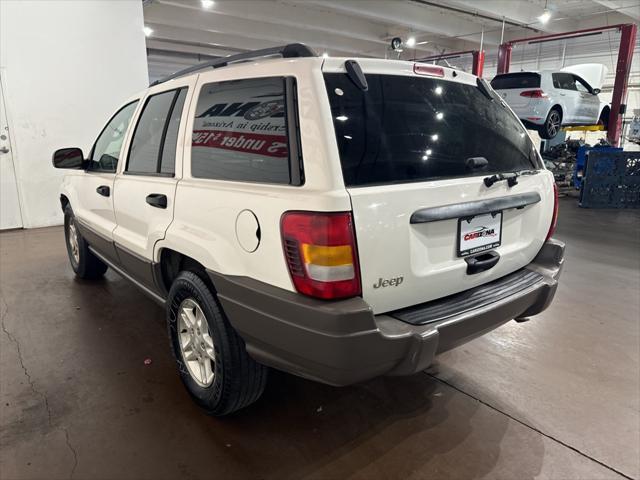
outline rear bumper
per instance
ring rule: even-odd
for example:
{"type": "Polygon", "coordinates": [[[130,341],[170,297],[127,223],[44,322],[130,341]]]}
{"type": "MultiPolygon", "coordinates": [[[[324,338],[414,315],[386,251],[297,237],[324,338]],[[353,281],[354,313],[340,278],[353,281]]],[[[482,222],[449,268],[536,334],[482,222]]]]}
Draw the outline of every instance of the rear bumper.
{"type": "Polygon", "coordinates": [[[528,128],[536,128],[543,125],[549,112],[551,105],[548,99],[541,99],[537,100],[531,100],[528,105],[519,107],[511,107],[514,112],[528,128]]]}
{"type": "Polygon", "coordinates": [[[536,315],[546,309],[554,297],[564,260],[564,243],[550,239],[543,247],[532,263],[524,269],[539,274],[536,282],[508,296],[501,295],[498,301],[462,311],[421,325],[414,325],[388,315],[374,315],[368,305],[360,298],[329,302],[312,299],[244,277],[223,276],[209,271],[229,321],[244,339],[249,354],[260,363],[301,376],[333,385],[347,385],[381,375],[408,375],[425,369],[432,363],[435,355],[475,338],[513,319],[536,315]]]}

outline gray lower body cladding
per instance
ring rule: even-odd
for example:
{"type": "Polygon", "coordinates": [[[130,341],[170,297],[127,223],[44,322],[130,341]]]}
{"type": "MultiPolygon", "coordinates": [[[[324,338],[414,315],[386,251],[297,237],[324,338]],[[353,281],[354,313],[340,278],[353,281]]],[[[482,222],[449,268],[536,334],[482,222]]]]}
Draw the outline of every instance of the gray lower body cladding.
{"type": "MultiPolygon", "coordinates": [[[[504,282],[496,281],[493,290],[484,285],[483,295],[493,295],[490,301],[457,303],[451,297],[419,306],[430,315],[426,321],[424,315],[413,316],[422,320],[413,324],[401,319],[406,310],[375,316],[362,297],[330,302],[313,299],[244,277],[226,276],[209,272],[229,321],[244,339],[249,354],[260,363],[301,376],[333,385],[348,385],[381,375],[408,375],[425,369],[432,363],[435,355],[473,339],[515,318],[533,316],[547,308],[555,294],[564,259],[564,243],[554,240],[546,242],[534,261],[516,275],[516,281],[504,282]]],[[[474,298],[474,289],[463,293],[464,298],[474,298]]]]}

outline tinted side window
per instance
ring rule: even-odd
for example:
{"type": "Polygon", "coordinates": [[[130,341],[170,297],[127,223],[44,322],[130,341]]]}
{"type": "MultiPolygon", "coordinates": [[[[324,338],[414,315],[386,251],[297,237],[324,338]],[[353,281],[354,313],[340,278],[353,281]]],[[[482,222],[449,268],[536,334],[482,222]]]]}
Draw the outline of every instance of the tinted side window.
{"type": "Polygon", "coordinates": [[[187,93],[187,89],[180,90],[171,113],[162,149],[161,166],[160,173],[174,174],[175,170],[175,162],[177,143],[178,132],[185,99],[187,93]]]}
{"type": "Polygon", "coordinates": [[[205,84],[201,89],[196,110],[192,142],[191,171],[193,177],[239,181],[290,184],[289,143],[287,131],[287,115],[284,77],[272,78],[252,79],[205,84]]]}
{"type": "Polygon", "coordinates": [[[567,90],[571,90],[575,91],[576,89],[575,80],[573,75],[566,73],[553,73],[552,76],[554,87],[557,88],[567,90]]]}
{"type": "Polygon", "coordinates": [[[175,159],[178,127],[186,93],[186,89],[182,89],[160,93],[149,97],[145,105],[139,120],[136,126],[130,148],[126,171],[131,173],[152,174],[160,173],[173,174],[175,167],[175,159]]]}
{"type": "Polygon", "coordinates": [[[92,149],[90,156],[88,170],[97,171],[115,172],[116,170],[124,137],[138,102],[134,101],[121,109],[112,117],[98,137],[92,149]]]}

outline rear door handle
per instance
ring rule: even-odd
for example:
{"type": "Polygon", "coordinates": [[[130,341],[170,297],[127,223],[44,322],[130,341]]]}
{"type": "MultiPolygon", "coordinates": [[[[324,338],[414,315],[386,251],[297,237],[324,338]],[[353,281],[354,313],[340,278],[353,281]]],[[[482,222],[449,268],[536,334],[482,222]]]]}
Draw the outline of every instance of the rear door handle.
{"type": "Polygon", "coordinates": [[[146,196],[146,202],[153,207],[165,209],[167,208],[167,196],[163,194],[153,193],[146,196]]]}
{"type": "Polygon", "coordinates": [[[102,185],[102,186],[97,187],[96,192],[101,195],[107,197],[111,196],[110,195],[110,188],[111,187],[102,185]]]}
{"type": "Polygon", "coordinates": [[[472,275],[489,269],[493,267],[499,262],[500,256],[496,251],[490,251],[476,256],[464,258],[467,265],[467,274],[472,275]]]}

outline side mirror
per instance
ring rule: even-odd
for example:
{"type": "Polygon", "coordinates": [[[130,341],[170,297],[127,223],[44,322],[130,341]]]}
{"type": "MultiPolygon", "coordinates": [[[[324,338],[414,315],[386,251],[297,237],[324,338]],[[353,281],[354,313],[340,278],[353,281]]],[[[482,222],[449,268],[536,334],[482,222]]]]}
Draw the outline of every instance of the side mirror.
{"type": "Polygon", "coordinates": [[[71,148],[64,148],[55,151],[52,158],[52,163],[55,168],[70,169],[84,169],[84,156],[82,150],[79,148],[73,147],[71,148]]]}
{"type": "Polygon", "coordinates": [[[592,91],[592,93],[595,95],[599,95],[597,94],[601,93],[601,89],[595,88],[592,91]]]}

